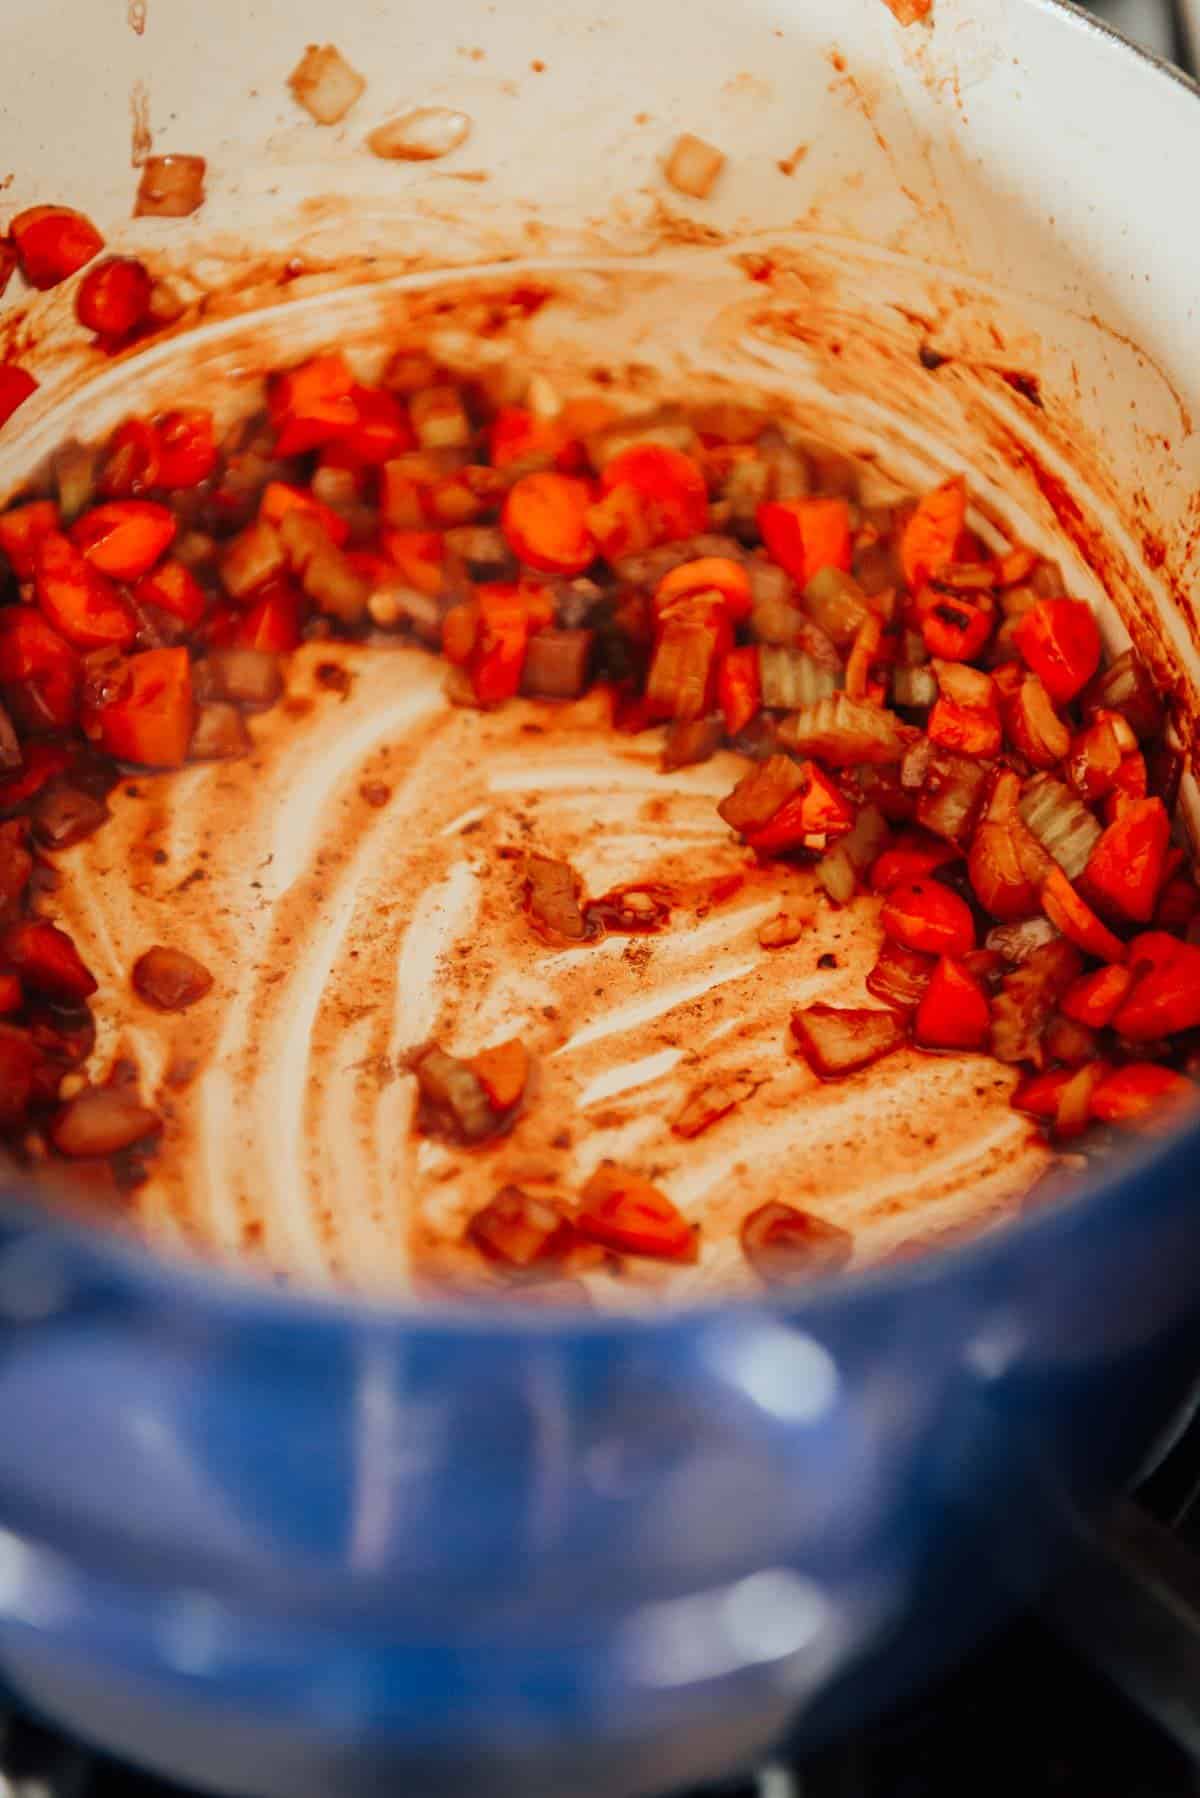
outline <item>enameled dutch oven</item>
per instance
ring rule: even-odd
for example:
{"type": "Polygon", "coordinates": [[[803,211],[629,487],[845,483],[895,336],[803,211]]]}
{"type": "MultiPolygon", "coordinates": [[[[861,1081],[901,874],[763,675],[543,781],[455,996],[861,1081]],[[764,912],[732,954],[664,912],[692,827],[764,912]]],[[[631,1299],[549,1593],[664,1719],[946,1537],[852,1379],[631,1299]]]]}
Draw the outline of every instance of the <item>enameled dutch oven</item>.
{"type": "MultiPolygon", "coordinates": [[[[1199,1132],[1193,1126],[1106,1167],[1080,1195],[962,1244],[804,1292],[614,1318],[429,1311],[286,1289],[160,1257],[41,1213],[12,1192],[0,1223],[0,1668],[18,1698],[102,1746],[218,1791],[296,1798],[364,1790],[620,1798],[722,1773],[791,1731],[813,1740],[920,1681],[1044,1579],[1069,1525],[1132,1478],[1186,1396],[1200,1360],[1199,1132]]],[[[632,364],[666,386],[715,369],[801,397],[817,429],[857,442],[905,480],[959,467],[1020,537],[1053,548],[1117,645],[1132,628],[1192,729],[1200,380],[1193,348],[1200,248],[1177,195],[1200,145],[1200,103],[1189,83],[1054,0],[934,0],[933,22],[902,32],[880,0],[751,0],[743,7],[444,4],[430,20],[378,0],[217,0],[82,7],[71,0],[7,0],[8,79],[0,135],[6,204],[66,200],[97,218],[110,241],[176,273],[195,302],[177,329],[110,364],[81,346],[66,298],[9,293],[0,322],[44,384],[0,442],[0,491],[10,492],[55,442],[347,335],[379,334],[432,290],[534,278],[556,294],[541,351],[632,364]],[[363,133],[391,111],[425,103],[469,113],[471,138],[446,161],[398,166],[363,154],[363,133]],[[208,200],[189,220],[130,219],[137,144],[208,157],[208,200]],[[323,130],[296,109],[284,83],[306,43],[334,41],[368,82],[345,125],[323,130]],[[682,129],[721,145],[730,162],[710,200],[692,203],[663,186],[660,157],[682,129]]]]}

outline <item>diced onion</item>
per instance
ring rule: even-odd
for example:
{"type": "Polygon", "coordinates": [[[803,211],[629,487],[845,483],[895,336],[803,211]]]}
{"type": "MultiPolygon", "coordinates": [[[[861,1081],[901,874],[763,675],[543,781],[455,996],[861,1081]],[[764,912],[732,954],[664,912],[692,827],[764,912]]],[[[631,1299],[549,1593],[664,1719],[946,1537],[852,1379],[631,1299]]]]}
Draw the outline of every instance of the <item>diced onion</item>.
{"type": "Polygon", "coordinates": [[[666,163],[665,172],[668,182],[678,191],[693,198],[702,199],[707,197],[725,165],[726,158],[723,152],[691,133],[684,133],[677,140],[666,163]]]}
{"type": "Polygon", "coordinates": [[[332,44],[322,46],[308,45],[302,59],[290,76],[288,82],[296,99],[319,124],[329,126],[337,123],[346,115],[365,89],[367,83],[332,44]]]}
{"type": "Polygon", "coordinates": [[[809,614],[828,634],[838,648],[844,649],[850,646],[862,625],[871,614],[871,609],[862,590],[852,575],[834,567],[826,567],[813,576],[804,589],[805,607],[809,614]]]}
{"type": "Polygon", "coordinates": [[[206,159],[200,156],[175,154],[149,157],[143,166],[135,203],[135,216],[186,217],[195,212],[203,202],[205,194],[206,159]]]}
{"type": "Polygon", "coordinates": [[[911,708],[924,708],[932,706],[938,698],[939,689],[937,680],[931,668],[924,666],[913,666],[897,665],[892,672],[892,698],[895,704],[911,708]]]}
{"type": "Polygon", "coordinates": [[[373,155],[385,159],[417,161],[439,159],[462,145],[470,135],[472,122],[467,113],[448,107],[429,106],[414,109],[379,126],[368,135],[366,143],[373,155]]]}
{"type": "Polygon", "coordinates": [[[867,1066],[899,1047],[906,1039],[906,1025],[894,1011],[842,1008],[817,1003],[793,1012],[791,1027],[797,1045],[812,1069],[823,1079],[837,1078],[867,1066]]]}

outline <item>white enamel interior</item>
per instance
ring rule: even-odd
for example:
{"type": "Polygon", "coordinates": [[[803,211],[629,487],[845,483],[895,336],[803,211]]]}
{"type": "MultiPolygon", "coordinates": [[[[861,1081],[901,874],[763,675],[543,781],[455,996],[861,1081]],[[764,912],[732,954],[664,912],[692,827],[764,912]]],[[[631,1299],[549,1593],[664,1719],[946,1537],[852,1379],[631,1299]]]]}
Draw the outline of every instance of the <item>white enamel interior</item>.
{"type": "MultiPolygon", "coordinates": [[[[725,380],[756,387],[893,478],[918,484],[949,468],[969,468],[981,525],[1052,549],[1119,644],[1129,623],[1164,677],[1190,691],[1198,660],[1190,587],[1200,462],[1192,422],[1200,381],[1190,343],[1200,252],[1169,194],[1194,152],[1196,97],[1057,5],[935,0],[934,26],[901,32],[879,0],[810,0],[698,11],[682,1],[539,14],[456,0],[440,9],[436,42],[383,4],[282,4],[213,0],[184,23],[165,0],[98,11],[57,0],[7,0],[23,71],[0,118],[0,163],[12,207],[63,199],[95,215],[115,248],[145,254],[196,302],[175,334],[113,366],[82,349],[67,295],[9,293],[0,323],[45,387],[0,441],[0,493],[11,488],[63,434],[99,435],[129,410],[195,395],[230,410],[253,403],[261,367],[337,340],[368,366],[395,333],[438,331],[446,358],[471,366],[474,293],[538,282],[553,298],[498,341],[567,386],[601,365],[643,397],[725,380]],[[131,118],[148,118],[156,149],[207,156],[210,197],[191,221],[132,221],[131,118]],[[391,113],[433,101],[469,112],[472,138],[442,164],[382,164],[362,149],[364,133],[391,113]],[[335,40],[369,85],[343,126],[321,129],[295,107],[284,80],[307,42],[335,40]],[[682,129],[723,147],[730,162],[709,201],[688,202],[664,186],[659,160],[682,129]],[[455,310],[431,328],[426,297],[450,269],[455,310]],[[1041,388],[1041,411],[1003,378],[1015,371],[1041,388]],[[933,374],[917,358],[923,344],[950,359],[933,374]]],[[[323,693],[283,745],[265,722],[259,783],[225,772],[184,773],[171,800],[175,882],[204,833],[222,835],[226,883],[215,902],[175,901],[176,930],[208,937],[239,1026],[143,1024],[124,1034],[154,1090],[185,1039],[217,1072],[175,1103],[173,1130],[204,1160],[204,1189],[181,1198],[176,1174],[158,1175],[141,1202],[168,1241],[191,1237],[235,1254],[250,1230],[275,1266],[372,1285],[401,1279],[408,1250],[390,1170],[409,1167],[406,1082],[383,1081],[364,1099],[361,1065],[415,1041],[413,968],[429,956],[371,936],[375,985],[349,1048],[322,1014],[354,973],[324,974],[377,906],[378,860],[348,838],[308,912],[303,967],[275,998],[252,986],[278,965],[255,933],[248,858],[292,828],[293,880],[273,890],[268,935],[314,879],[314,818],[353,803],[388,703],[403,711],[388,741],[401,808],[373,824],[411,920],[430,867],[414,861],[405,816],[453,824],[423,797],[418,721],[441,715],[428,670],[402,655],[382,673],[362,668],[344,708],[323,693]],[[360,751],[325,779],[345,733],[361,733],[360,751]],[[362,1194],[357,1171],[368,1139],[379,1157],[362,1194]]],[[[1003,1099],[963,1107],[944,1064],[914,1059],[899,1097],[877,1073],[855,1088],[862,1115],[845,1127],[846,1094],[788,1086],[780,1116],[747,1118],[743,1141],[717,1136],[679,1180],[713,1232],[748,1187],[781,1194],[787,1169],[817,1169],[801,1190],[860,1231],[866,1255],[990,1211],[1035,1171],[1037,1156],[1003,1099]],[[942,1121],[912,1155],[913,1216],[890,1202],[887,1171],[863,1177],[864,1145],[897,1110],[942,1121]]],[[[147,846],[144,823],[119,806],[117,823],[66,859],[79,873],[60,903],[90,953],[116,980],[149,923],[132,901],[95,901],[147,846]]],[[[556,1097],[568,1109],[650,1063],[648,1103],[668,1116],[683,1089],[670,1042],[635,1038],[587,1061],[556,1097]]],[[[731,932],[675,942],[672,981],[763,980],[749,912],[731,932]]],[[[534,995],[453,983],[443,966],[436,993],[470,1051],[484,1015],[521,1020],[534,995]]],[[[605,803],[618,804],[621,780],[594,771],[586,816],[543,816],[539,826],[586,862],[605,803]]],[[[476,1172],[425,1167],[428,1205],[455,1229],[476,1193],[476,1172]]],[[[604,1153],[639,1147],[632,1109],[551,1177],[573,1181],[604,1153]]],[[[612,878],[660,843],[642,816],[620,815],[612,878]]],[[[500,837],[515,821],[461,748],[463,810],[486,803],[500,837]]],[[[746,996],[750,1059],[778,1046],[784,1014],[746,996]]],[[[468,851],[438,870],[468,907],[468,851]]],[[[514,752],[519,722],[488,723],[495,758],[514,752]]],[[[122,1033],[101,998],[101,1057],[122,1033]]],[[[681,1290],[721,1276],[720,1249],[681,1290]]],[[[528,1164],[549,1150],[538,1137],[511,1145],[528,1164]]],[[[850,997],[846,965],[818,996],[850,997]]],[[[673,783],[698,793],[713,776],[701,769],[673,783]]],[[[163,901],[149,873],[140,898],[163,901]]]]}

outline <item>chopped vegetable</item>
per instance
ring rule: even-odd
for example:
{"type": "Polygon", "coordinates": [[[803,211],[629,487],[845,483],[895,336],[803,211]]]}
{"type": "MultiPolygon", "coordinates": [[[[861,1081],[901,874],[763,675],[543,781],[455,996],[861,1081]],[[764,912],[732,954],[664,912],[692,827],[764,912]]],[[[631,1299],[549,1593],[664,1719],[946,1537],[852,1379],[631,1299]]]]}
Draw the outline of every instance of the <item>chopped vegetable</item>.
{"type": "Polygon", "coordinates": [[[1170,820],[1162,799],[1153,797],[1131,800],[1099,838],[1084,868],[1083,881],[1086,892],[1118,917],[1147,924],[1152,918],[1163,881],[1170,838],[1170,820]]]}
{"type": "Polygon", "coordinates": [[[1082,874],[1101,835],[1100,826],[1092,815],[1065,784],[1046,776],[1039,776],[1027,786],[1021,797],[1018,808],[1023,821],[1042,846],[1055,860],[1069,879],[1075,879],[1082,874]]]}
{"type": "Polygon", "coordinates": [[[642,1176],[606,1161],[593,1173],[583,1189],[575,1223],[580,1234],[614,1251],[675,1261],[695,1261],[698,1255],[698,1235],[667,1196],[642,1176]]]}
{"type": "Polygon", "coordinates": [[[980,1051],[988,1044],[990,1030],[990,1007],[986,992],[962,961],[943,955],[938,961],[918,1004],[913,1029],[914,1041],[922,1047],[949,1050],[980,1051]]]}
{"type": "Polygon", "coordinates": [[[969,905],[948,888],[932,878],[926,878],[893,888],[888,894],[881,913],[881,923],[886,934],[906,948],[922,953],[940,956],[963,957],[975,947],[975,927],[969,905]]]}
{"type": "Polygon", "coordinates": [[[780,742],[798,753],[816,756],[833,767],[897,764],[916,739],[917,732],[881,706],[850,698],[846,693],[836,693],[807,704],[793,716],[784,721],[779,731],[780,742]]]}
{"type": "Polygon", "coordinates": [[[1196,1084],[1176,1072],[1152,1062],[1131,1062],[1120,1068],[1104,1073],[1095,1086],[1091,1096],[1091,1117],[1108,1124],[1141,1126],[1149,1122],[1165,1125],[1173,1121],[1168,1114],[1172,1105],[1195,1103],[1197,1096],[1196,1084]]]}
{"type": "Polygon", "coordinates": [[[725,165],[726,157],[721,151],[690,133],[684,133],[676,141],[665,166],[666,180],[678,191],[693,198],[702,199],[707,197],[725,165]]]}
{"type": "Polygon", "coordinates": [[[822,1079],[836,1079],[867,1066],[898,1048],[906,1039],[906,1026],[895,1011],[836,1007],[819,1003],[794,1011],[791,1021],[791,1030],[800,1051],[814,1072],[822,1079]]]}
{"type": "Polygon", "coordinates": [[[417,108],[386,122],[369,133],[366,142],[371,153],[384,159],[419,161],[438,159],[462,145],[471,133],[470,115],[449,107],[430,106],[417,108]]]}
{"type": "Polygon", "coordinates": [[[37,389],[39,384],[32,374],[17,364],[6,360],[0,360],[0,428],[4,425],[17,409],[27,401],[37,389]]]}
{"type": "Polygon", "coordinates": [[[148,157],[143,165],[133,211],[136,217],[186,217],[198,210],[205,198],[206,158],[197,155],[168,154],[148,157]]]}
{"type": "Polygon", "coordinates": [[[585,482],[556,472],[526,474],[511,487],[502,512],[503,534],[520,561],[535,569],[567,576],[581,574],[595,558],[596,546],[586,521],[591,499],[585,482]]]}
{"type": "Polygon", "coordinates": [[[841,681],[840,674],[801,649],[762,643],[757,649],[762,704],[770,709],[789,710],[807,707],[836,691],[841,681]]]}
{"type": "Polygon", "coordinates": [[[854,1255],[854,1239],[851,1233],[815,1215],[777,1200],[758,1207],[742,1220],[739,1239],[746,1259],[761,1279],[771,1284],[816,1277],[841,1270],[854,1255]]]}
{"type": "Polygon", "coordinates": [[[720,659],[717,680],[717,696],[727,736],[736,738],[759,713],[762,703],[762,691],[760,675],[760,650],[753,644],[731,650],[720,659]]]}
{"type": "Polygon", "coordinates": [[[487,1258],[524,1270],[541,1263],[561,1261],[577,1239],[569,1220],[555,1204],[530,1194],[515,1185],[505,1186],[481,1211],[475,1213],[468,1226],[468,1237],[487,1258]]]}
{"type": "Polygon", "coordinates": [[[62,1107],[51,1126],[52,1140],[61,1153],[74,1158],[114,1154],[153,1134],[162,1127],[158,1115],[141,1104],[135,1094],[120,1087],[88,1087],[62,1107]]]}
{"type": "Polygon", "coordinates": [[[574,870],[566,863],[532,853],[525,863],[525,889],[528,908],[536,922],[552,933],[570,940],[582,940],[590,933],[580,904],[581,884],[574,870]]]}
{"type": "Polygon", "coordinates": [[[186,1009],[207,995],[213,984],[212,974],[200,962],[183,950],[157,944],[139,956],[132,969],[132,984],[139,997],[160,1010],[172,1012],[186,1009]]]}
{"type": "Polygon", "coordinates": [[[299,63],[287,79],[294,96],[318,124],[329,126],[340,122],[365,90],[366,82],[332,44],[321,46],[309,45],[299,63]]]}
{"type": "Polygon", "coordinates": [[[965,521],[966,489],[962,478],[956,475],[923,497],[905,527],[900,540],[900,560],[906,584],[913,593],[919,592],[933,579],[940,575],[954,559],[965,521]]]}
{"type": "Polygon", "coordinates": [[[1082,964],[1079,950],[1063,937],[1057,937],[1033,949],[1024,962],[1003,978],[992,1002],[992,1053],[1000,1061],[1041,1066],[1044,1058],[1040,1038],[1051,1013],[1081,972],[1082,964]]]}
{"type": "Polygon", "coordinates": [[[1150,1041],[1200,1026],[1200,946],[1183,942],[1164,932],[1152,931],[1136,937],[1128,948],[1128,963],[1133,979],[1132,987],[1112,1019],[1116,1030],[1131,1041],[1150,1041]]]}
{"type": "Polygon", "coordinates": [[[737,1077],[710,1083],[691,1093],[670,1125],[674,1133],[685,1138],[695,1137],[744,1102],[754,1092],[754,1083],[748,1079],[737,1077]]]}
{"type": "Polygon", "coordinates": [[[160,768],[178,767],[186,760],[194,718],[191,676],[187,651],[181,648],[162,648],[131,656],[120,668],[113,690],[101,703],[86,709],[83,722],[86,731],[117,759],[160,768]]]}
{"type": "Polygon", "coordinates": [[[1085,602],[1062,598],[1042,600],[1021,618],[1014,633],[1014,640],[1027,665],[1041,680],[1051,699],[1057,704],[1066,704],[1075,698],[1095,674],[1101,656],[1101,642],[1098,628],[1090,607],[1085,602]]]}
{"type": "Polygon", "coordinates": [[[600,481],[607,496],[628,486],[633,492],[635,510],[652,544],[689,538],[707,530],[709,521],[707,488],[702,470],[691,457],[670,446],[646,442],[632,445],[605,462],[600,481]]]}
{"type": "Polygon", "coordinates": [[[44,920],[27,918],[8,925],[0,934],[0,957],[20,975],[25,986],[52,999],[65,1003],[81,1003],[97,990],[97,983],[79,955],[71,939],[66,933],[44,920]]]}
{"type": "Polygon", "coordinates": [[[793,849],[823,846],[824,839],[851,831],[855,821],[855,808],[833,781],[813,762],[798,764],[799,785],[765,824],[744,833],[747,845],[759,854],[778,854],[793,849]]]}
{"type": "Polygon", "coordinates": [[[62,206],[39,205],[21,212],[11,220],[9,232],[23,276],[34,288],[49,289],[67,279],[93,259],[104,246],[104,240],[91,221],[77,211],[62,206]]]}
{"type": "Polygon", "coordinates": [[[848,571],[851,565],[852,547],[849,506],[845,500],[836,498],[812,498],[766,502],[757,509],[757,525],[769,555],[800,585],[806,587],[822,569],[832,568],[848,571]]]}
{"type": "Polygon", "coordinates": [[[518,1103],[525,1089],[530,1069],[530,1059],[524,1044],[516,1037],[506,1042],[477,1054],[469,1064],[481,1083],[494,1110],[506,1111],[518,1103]]]}
{"type": "Polygon", "coordinates": [[[866,978],[867,989],[876,997],[900,1011],[910,1011],[920,1003],[937,964],[934,958],[905,948],[892,940],[885,940],[876,962],[866,978]]]}
{"type": "Polygon", "coordinates": [[[149,571],[169,547],[176,534],[177,518],[167,507],[146,500],[128,500],[108,503],[91,509],[71,527],[70,536],[92,567],[117,580],[133,581],[149,571]]]}
{"type": "Polygon", "coordinates": [[[75,300],[76,314],[81,324],[101,338],[116,340],[127,338],[149,317],[152,282],[146,267],[135,258],[110,258],[92,267],[81,283],[75,300]]]}

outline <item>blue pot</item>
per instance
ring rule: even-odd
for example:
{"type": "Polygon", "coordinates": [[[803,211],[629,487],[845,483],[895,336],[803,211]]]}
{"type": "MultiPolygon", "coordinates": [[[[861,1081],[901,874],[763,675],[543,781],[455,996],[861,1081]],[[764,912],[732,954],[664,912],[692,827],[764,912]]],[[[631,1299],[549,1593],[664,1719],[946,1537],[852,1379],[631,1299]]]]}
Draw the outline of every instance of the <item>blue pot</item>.
{"type": "Polygon", "coordinates": [[[924,1678],[1041,1581],[1071,1515],[1115,1491],[1139,1466],[1200,1365],[1200,1258],[1193,1130],[1112,1175],[1101,1191],[947,1254],[800,1294],[647,1320],[403,1316],[288,1295],[172,1267],[14,1206],[0,1234],[0,1667],[18,1698],[87,1738],[185,1779],[233,1793],[323,1798],[333,1790],[626,1795],[720,1774],[790,1732],[812,1741],[924,1678]]]}

